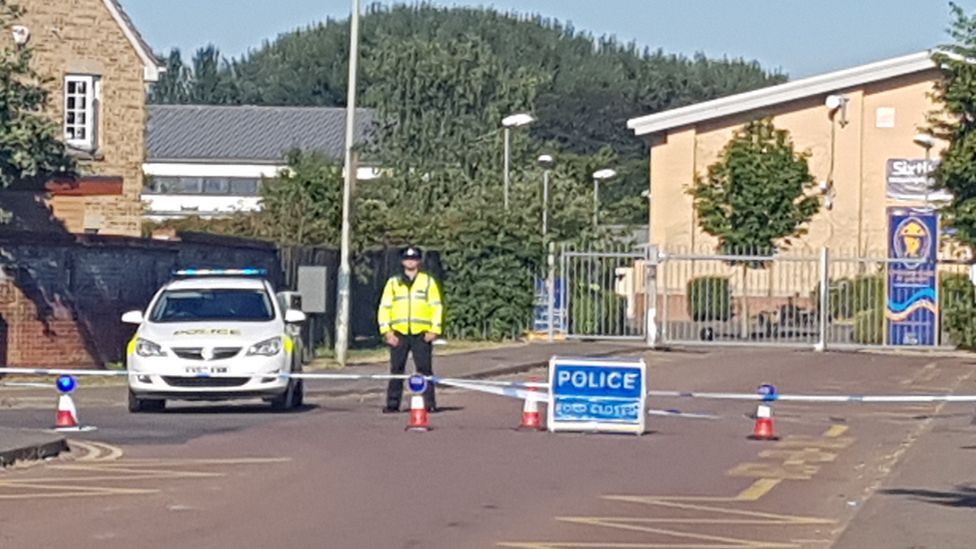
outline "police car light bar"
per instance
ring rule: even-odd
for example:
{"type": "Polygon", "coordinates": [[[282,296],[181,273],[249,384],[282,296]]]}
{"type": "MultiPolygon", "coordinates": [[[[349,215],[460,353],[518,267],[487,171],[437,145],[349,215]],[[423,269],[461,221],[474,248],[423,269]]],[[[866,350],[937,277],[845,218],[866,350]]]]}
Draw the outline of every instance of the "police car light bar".
{"type": "Polygon", "coordinates": [[[266,276],[268,273],[267,269],[255,268],[231,269],[192,269],[180,269],[172,271],[174,276],[182,276],[186,277],[201,276],[266,276]]]}

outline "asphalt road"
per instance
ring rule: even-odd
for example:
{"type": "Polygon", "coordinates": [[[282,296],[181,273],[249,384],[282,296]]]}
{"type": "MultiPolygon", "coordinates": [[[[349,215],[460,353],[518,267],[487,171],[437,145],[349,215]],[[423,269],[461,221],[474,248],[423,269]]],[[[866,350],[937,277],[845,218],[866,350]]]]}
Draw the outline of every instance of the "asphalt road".
{"type": "MultiPolygon", "coordinates": [[[[753,404],[710,401],[652,401],[650,406],[716,414],[717,420],[650,417],[647,436],[555,434],[516,431],[521,402],[500,397],[456,391],[442,393],[438,401],[449,410],[431,417],[435,429],[427,433],[404,432],[407,414],[381,415],[379,399],[314,395],[308,408],[293,414],[270,413],[264,405],[178,405],[163,414],[128,415],[119,389],[103,388],[78,396],[81,420],[99,430],[76,436],[74,457],[0,473],[0,547],[130,548],[135,547],[428,548],[518,547],[536,549],[603,548],[760,548],[971,547],[976,530],[970,511],[976,504],[976,471],[970,466],[976,445],[972,406],[775,405],[778,442],[751,442],[753,404]]],[[[760,383],[775,383],[782,392],[850,393],[975,392],[976,371],[968,361],[946,358],[716,349],[706,352],[647,354],[652,389],[751,391],[760,383]]],[[[46,428],[53,419],[53,396],[25,389],[0,391],[0,425],[46,428]]]]}

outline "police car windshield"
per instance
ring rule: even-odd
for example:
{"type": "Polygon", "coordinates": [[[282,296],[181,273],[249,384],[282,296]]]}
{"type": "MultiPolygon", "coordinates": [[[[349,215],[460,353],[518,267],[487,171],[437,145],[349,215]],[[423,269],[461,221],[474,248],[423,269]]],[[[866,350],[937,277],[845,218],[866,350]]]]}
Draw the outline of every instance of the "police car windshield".
{"type": "Polygon", "coordinates": [[[188,289],[165,291],[158,300],[150,316],[151,322],[199,322],[210,321],[265,322],[275,319],[274,309],[267,293],[261,290],[235,289],[188,289]]]}

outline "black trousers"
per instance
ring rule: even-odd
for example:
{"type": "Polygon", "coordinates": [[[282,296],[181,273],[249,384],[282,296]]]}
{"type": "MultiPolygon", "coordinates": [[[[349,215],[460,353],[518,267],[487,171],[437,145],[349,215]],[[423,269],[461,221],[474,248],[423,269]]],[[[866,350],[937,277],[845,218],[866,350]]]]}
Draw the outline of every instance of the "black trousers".
{"type": "MultiPolygon", "coordinates": [[[[390,348],[390,373],[396,375],[405,373],[408,355],[412,353],[417,373],[427,376],[433,375],[432,364],[432,344],[425,341],[423,334],[407,335],[397,333],[399,340],[398,346],[390,348]]],[[[389,380],[386,407],[392,409],[399,409],[403,390],[403,380],[399,379],[389,380]]],[[[429,409],[436,408],[434,383],[430,382],[424,395],[426,407],[429,409]]]]}

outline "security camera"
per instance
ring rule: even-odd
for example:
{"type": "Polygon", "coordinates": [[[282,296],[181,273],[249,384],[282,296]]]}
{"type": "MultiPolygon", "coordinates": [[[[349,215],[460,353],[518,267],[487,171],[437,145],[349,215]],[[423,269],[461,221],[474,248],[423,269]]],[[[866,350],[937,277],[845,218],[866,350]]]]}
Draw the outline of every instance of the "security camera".
{"type": "Polygon", "coordinates": [[[29,40],[31,35],[28,27],[21,25],[15,25],[11,27],[11,31],[14,41],[18,46],[22,46],[26,44],[29,40]]]}
{"type": "Polygon", "coordinates": [[[847,101],[847,97],[840,95],[832,94],[828,95],[825,101],[825,106],[831,110],[835,110],[843,106],[847,101]]]}
{"type": "Polygon", "coordinates": [[[554,156],[547,154],[542,154],[537,158],[537,162],[544,167],[548,167],[552,166],[555,162],[554,156]]]}
{"type": "Polygon", "coordinates": [[[821,193],[826,194],[829,190],[831,186],[830,182],[826,180],[823,180],[819,182],[818,187],[821,193]]]}
{"type": "Polygon", "coordinates": [[[825,209],[829,211],[832,210],[833,204],[832,198],[831,200],[830,196],[826,197],[824,201],[824,205],[825,209]]]}

